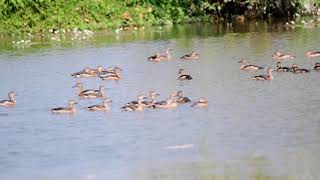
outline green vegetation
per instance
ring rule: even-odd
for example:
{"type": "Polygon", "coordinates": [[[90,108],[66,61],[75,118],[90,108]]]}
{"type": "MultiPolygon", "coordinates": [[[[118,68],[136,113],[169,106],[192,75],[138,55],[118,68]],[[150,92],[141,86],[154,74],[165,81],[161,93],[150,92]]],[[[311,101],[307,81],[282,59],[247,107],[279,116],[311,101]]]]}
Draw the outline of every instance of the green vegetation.
{"type": "MultiPolygon", "coordinates": [[[[162,24],[180,23],[198,21],[216,21],[224,19],[229,20],[237,15],[243,15],[249,18],[259,18],[268,13],[282,14],[286,16],[292,16],[299,6],[302,7],[303,0],[278,0],[274,1],[266,0],[236,0],[232,1],[214,0],[0,0],[0,18],[1,22],[0,29],[0,33],[7,33],[46,32],[50,29],[56,30],[61,29],[71,29],[75,28],[83,29],[98,30],[110,28],[117,28],[123,26],[136,26],[162,24]]],[[[320,3],[320,0],[315,0],[315,3],[320,3]]]]}

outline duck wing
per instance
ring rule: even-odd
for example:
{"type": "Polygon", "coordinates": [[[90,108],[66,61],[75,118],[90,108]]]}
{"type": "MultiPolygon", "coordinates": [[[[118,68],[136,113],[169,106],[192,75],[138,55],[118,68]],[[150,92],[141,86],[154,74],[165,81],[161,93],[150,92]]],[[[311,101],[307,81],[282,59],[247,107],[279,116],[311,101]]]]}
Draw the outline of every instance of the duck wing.
{"type": "Polygon", "coordinates": [[[1,102],[0,100],[0,104],[9,102],[9,100],[2,100],[1,102]]]}
{"type": "Polygon", "coordinates": [[[149,60],[153,60],[153,59],[157,58],[157,55],[155,54],[153,55],[148,57],[149,60]]]}
{"type": "Polygon", "coordinates": [[[242,68],[243,69],[263,69],[265,68],[260,66],[254,65],[247,65],[242,68]]]}
{"type": "Polygon", "coordinates": [[[301,72],[308,73],[311,71],[307,69],[299,69],[301,72]]]}
{"type": "Polygon", "coordinates": [[[77,72],[70,75],[74,77],[80,76],[82,73],[85,73],[82,71],[77,72]]]}
{"type": "Polygon", "coordinates": [[[191,54],[187,54],[181,57],[179,58],[182,59],[188,59],[192,57],[191,54]]]}
{"type": "Polygon", "coordinates": [[[190,80],[193,78],[189,75],[185,74],[186,75],[181,75],[177,78],[180,80],[190,80]]]}
{"type": "Polygon", "coordinates": [[[277,67],[277,72],[289,72],[290,70],[290,68],[288,67],[279,67],[278,69],[277,67]]]}
{"type": "Polygon", "coordinates": [[[136,105],[139,103],[136,101],[132,101],[128,103],[124,106],[136,105]]]}
{"type": "Polygon", "coordinates": [[[65,107],[59,107],[51,109],[51,111],[58,111],[67,110],[67,108],[65,107]]]}
{"type": "Polygon", "coordinates": [[[254,76],[254,79],[257,80],[265,80],[269,78],[269,75],[257,75],[259,76],[254,76]]]}
{"type": "Polygon", "coordinates": [[[99,92],[99,90],[90,89],[86,89],[88,90],[85,90],[80,93],[81,95],[88,94],[98,94],[99,92]]]}
{"type": "Polygon", "coordinates": [[[101,109],[105,107],[102,105],[93,105],[88,107],[85,109],[90,109],[88,110],[93,109],[101,109]]]}
{"type": "Polygon", "coordinates": [[[124,111],[133,111],[137,108],[136,107],[135,105],[127,105],[120,108],[124,111]]]}

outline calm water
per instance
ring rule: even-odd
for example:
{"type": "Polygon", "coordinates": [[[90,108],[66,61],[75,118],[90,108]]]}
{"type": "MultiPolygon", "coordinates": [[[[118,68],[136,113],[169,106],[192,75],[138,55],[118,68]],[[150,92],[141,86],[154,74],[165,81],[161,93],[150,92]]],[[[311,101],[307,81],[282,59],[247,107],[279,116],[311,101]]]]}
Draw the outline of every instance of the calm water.
{"type": "Polygon", "coordinates": [[[310,70],[318,59],[309,60],[304,56],[304,52],[309,49],[319,50],[320,27],[287,29],[283,26],[261,24],[257,25],[253,23],[229,28],[221,25],[201,24],[169,27],[122,32],[118,35],[102,33],[83,41],[68,41],[57,42],[35,39],[26,46],[12,46],[11,40],[4,40],[0,46],[0,98],[4,99],[9,91],[16,90],[18,105],[14,108],[0,108],[0,179],[31,179],[35,180],[76,179],[174,180],[199,179],[284,179],[288,180],[313,179],[320,179],[320,100],[319,95],[320,73],[313,71],[309,74],[274,73],[275,79],[271,82],[256,82],[250,79],[253,75],[266,73],[262,71],[254,73],[239,72],[239,58],[246,57],[251,63],[263,66],[275,66],[271,57],[275,50],[280,49],[298,56],[294,59],[283,64],[289,66],[294,62],[310,70]],[[110,113],[95,113],[87,112],[83,108],[92,104],[100,103],[100,100],[79,100],[72,87],[77,81],[68,75],[87,66],[94,67],[98,65],[107,66],[119,65],[123,70],[120,82],[102,81],[98,78],[82,79],[85,88],[96,88],[100,85],[105,85],[105,91],[112,101],[110,113]],[[182,90],[190,99],[195,100],[202,96],[208,98],[209,106],[204,109],[192,109],[187,104],[171,110],[146,110],[140,113],[121,112],[119,108],[125,103],[134,99],[139,94],[146,93],[150,90],[155,90],[162,95],[157,100],[165,99],[173,90],[182,90]],[[75,116],[49,114],[49,109],[58,106],[63,106],[70,97],[79,101],[78,112],[75,116]],[[146,57],[157,51],[162,51],[166,47],[173,47],[174,60],[155,64],[146,61],[146,57]],[[176,58],[195,49],[201,56],[200,61],[182,62],[176,58]],[[177,73],[181,66],[195,79],[188,82],[177,82],[177,73]]]}

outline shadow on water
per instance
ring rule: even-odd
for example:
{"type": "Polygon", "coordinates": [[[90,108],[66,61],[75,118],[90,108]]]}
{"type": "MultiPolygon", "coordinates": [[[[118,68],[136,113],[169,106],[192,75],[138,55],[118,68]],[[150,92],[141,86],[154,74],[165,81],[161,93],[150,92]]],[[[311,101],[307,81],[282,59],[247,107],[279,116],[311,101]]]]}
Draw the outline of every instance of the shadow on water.
{"type": "MultiPolygon", "coordinates": [[[[50,34],[41,35],[42,37],[38,35],[33,36],[15,37],[10,37],[2,38],[0,42],[0,52],[5,53],[12,53],[12,55],[22,55],[25,53],[41,52],[51,48],[58,49],[65,49],[79,47],[100,47],[111,46],[130,42],[143,41],[155,41],[160,40],[165,41],[171,39],[180,39],[181,46],[185,46],[186,47],[191,44],[192,38],[223,37],[229,34],[237,33],[236,38],[240,37],[239,33],[256,32],[263,33],[275,33],[298,32],[297,40],[305,42],[309,40],[304,34],[305,29],[300,26],[297,28],[288,27],[283,24],[283,22],[279,22],[272,24],[263,21],[261,22],[255,22],[251,21],[245,23],[235,24],[231,26],[227,26],[226,24],[199,23],[182,25],[175,25],[159,27],[147,27],[143,29],[142,28],[135,30],[134,29],[124,30],[118,33],[114,32],[98,32],[93,36],[85,39],[77,40],[72,33],[54,35],[50,34]],[[15,44],[12,42],[19,40],[28,40],[32,42],[25,44],[23,43],[19,44],[15,44]],[[54,36],[62,40],[55,41],[50,38],[54,36]]],[[[263,41],[255,44],[260,45],[267,44],[263,41]]]]}

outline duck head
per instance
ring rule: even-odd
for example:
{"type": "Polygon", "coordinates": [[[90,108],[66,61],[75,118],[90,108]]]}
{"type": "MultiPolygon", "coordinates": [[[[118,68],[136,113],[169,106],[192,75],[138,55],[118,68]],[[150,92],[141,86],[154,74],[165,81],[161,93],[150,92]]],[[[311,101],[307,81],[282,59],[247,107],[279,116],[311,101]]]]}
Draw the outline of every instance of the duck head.
{"type": "Polygon", "coordinates": [[[200,103],[207,103],[208,102],[205,98],[201,97],[199,100],[200,103]]]}
{"type": "Polygon", "coordinates": [[[247,63],[246,59],[245,58],[241,58],[243,59],[239,59],[241,60],[237,63],[242,63],[243,64],[247,63]]]}
{"type": "Polygon", "coordinates": [[[73,100],[69,100],[68,102],[68,106],[71,107],[73,107],[76,103],[77,105],[77,102],[73,100]]]}
{"type": "Polygon", "coordinates": [[[180,68],[178,74],[183,74],[184,70],[183,68],[180,68]]]}

